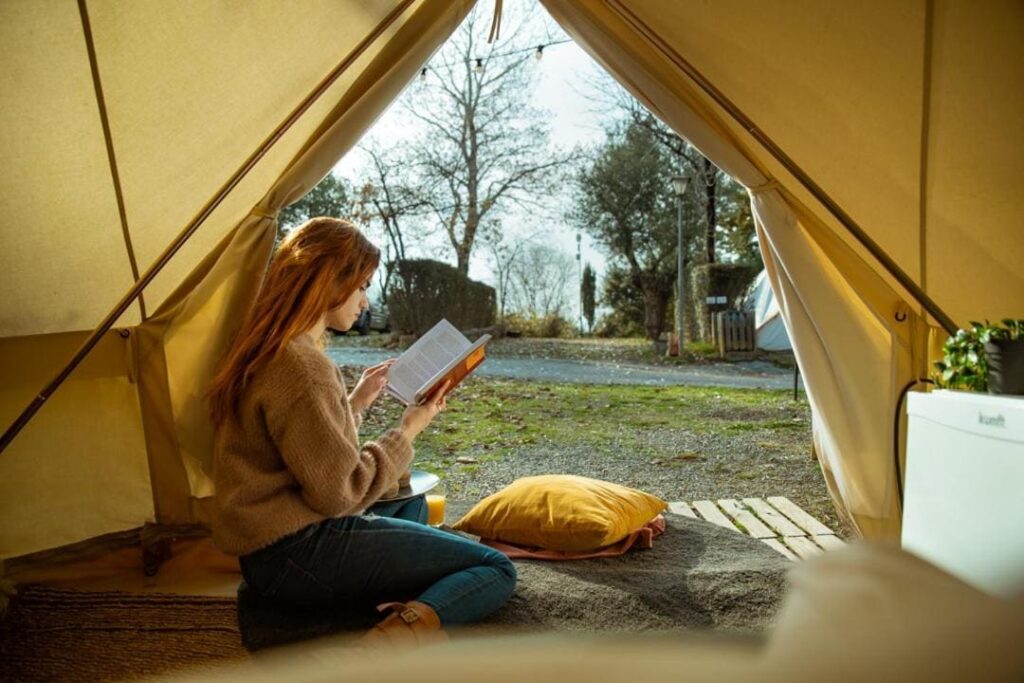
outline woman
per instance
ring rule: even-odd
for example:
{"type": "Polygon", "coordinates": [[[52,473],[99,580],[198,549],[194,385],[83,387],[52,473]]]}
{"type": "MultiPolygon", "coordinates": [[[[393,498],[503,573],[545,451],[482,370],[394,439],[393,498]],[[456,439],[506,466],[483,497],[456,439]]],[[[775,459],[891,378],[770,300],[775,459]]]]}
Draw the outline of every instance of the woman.
{"type": "Polygon", "coordinates": [[[500,607],[515,590],[515,568],[505,556],[487,547],[427,526],[424,496],[390,504],[374,503],[398,482],[413,460],[413,440],[445,406],[444,387],[422,406],[407,407],[398,425],[373,441],[360,444],[357,433],[363,411],[372,404],[386,385],[390,362],[369,368],[349,394],[337,368],[317,345],[326,329],[347,330],[367,305],[366,290],[379,262],[379,251],[350,222],[316,217],[290,233],[273,256],[263,287],[211,386],[211,414],[216,432],[214,477],[217,489],[213,529],[215,542],[222,550],[239,556],[244,579],[259,594],[287,605],[378,605],[378,611],[393,611],[362,640],[367,643],[421,643],[446,639],[441,626],[477,621],[500,607]]]}

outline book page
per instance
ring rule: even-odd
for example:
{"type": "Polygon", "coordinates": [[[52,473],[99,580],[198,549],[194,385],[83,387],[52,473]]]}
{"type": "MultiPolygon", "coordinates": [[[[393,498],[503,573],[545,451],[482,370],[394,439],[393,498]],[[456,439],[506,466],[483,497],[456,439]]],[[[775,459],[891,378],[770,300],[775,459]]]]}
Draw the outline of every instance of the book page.
{"type": "Polygon", "coordinates": [[[406,403],[413,403],[417,392],[428,382],[453,361],[465,352],[472,344],[447,320],[442,319],[416,342],[392,365],[389,375],[389,388],[394,395],[406,403]]]}
{"type": "Polygon", "coordinates": [[[445,393],[447,394],[475,369],[485,358],[484,347],[492,337],[486,333],[446,366],[419,389],[414,398],[414,403],[421,404],[443,381],[449,381],[449,386],[445,393]]]}

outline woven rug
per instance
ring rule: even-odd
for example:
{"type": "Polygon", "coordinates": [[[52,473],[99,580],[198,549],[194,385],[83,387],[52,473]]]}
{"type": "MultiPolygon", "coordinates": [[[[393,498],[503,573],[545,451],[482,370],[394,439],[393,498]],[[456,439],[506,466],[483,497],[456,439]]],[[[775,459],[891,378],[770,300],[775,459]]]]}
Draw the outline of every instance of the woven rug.
{"type": "MultiPolygon", "coordinates": [[[[700,520],[668,516],[668,528],[649,550],[632,551],[620,557],[565,562],[515,561],[519,577],[516,593],[505,606],[482,623],[451,632],[453,636],[514,632],[684,631],[709,629],[749,633],[762,632],[770,626],[783,596],[786,570],[793,565],[759,541],[700,520]]],[[[0,623],[0,681],[64,680],[103,681],[135,679],[246,656],[244,645],[256,649],[331,633],[361,631],[377,617],[371,610],[358,611],[334,606],[322,610],[288,611],[244,594],[238,603],[232,599],[160,594],[90,593],[36,586],[22,588],[6,621],[0,623]]]]}
{"type": "Polygon", "coordinates": [[[162,594],[136,594],[117,592],[84,592],[40,586],[21,587],[6,620],[0,622],[0,681],[105,681],[128,680],[178,671],[194,665],[211,664],[248,655],[239,639],[236,605],[234,599],[162,594]]]}

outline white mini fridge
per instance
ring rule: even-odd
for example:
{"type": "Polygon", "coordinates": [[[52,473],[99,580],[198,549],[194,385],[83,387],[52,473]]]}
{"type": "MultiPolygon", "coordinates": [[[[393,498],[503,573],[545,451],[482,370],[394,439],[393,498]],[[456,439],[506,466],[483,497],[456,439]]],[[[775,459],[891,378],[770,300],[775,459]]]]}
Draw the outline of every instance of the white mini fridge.
{"type": "Polygon", "coordinates": [[[902,539],[903,547],[990,594],[1007,598],[1024,593],[1024,398],[942,390],[929,393],[913,393],[908,396],[908,427],[902,539]]]}

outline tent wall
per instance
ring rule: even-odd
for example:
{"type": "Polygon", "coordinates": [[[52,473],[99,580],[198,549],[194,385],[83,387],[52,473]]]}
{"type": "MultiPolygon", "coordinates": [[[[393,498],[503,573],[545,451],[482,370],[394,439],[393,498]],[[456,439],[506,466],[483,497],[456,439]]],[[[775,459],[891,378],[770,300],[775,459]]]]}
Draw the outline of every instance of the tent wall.
{"type": "MultiPolygon", "coordinates": [[[[57,394],[47,403],[0,458],[0,558],[21,555],[110,533],[134,528],[154,519],[153,499],[137,390],[137,366],[130,338],[114,331],[108,333],[57,394]]],[[[0,339],[0,422],[10,424],[40,388],[56,374],[86,336],[79,333],[0,339]]]]}
{"type": "MultiPolygon", "coordinates": [[[[6,53],[16,55],[16,62],[3,70],[5,93],[0,151],[20,173],[5,173],[0,201],[7,224],[0,268],[5,273],[0,299],[0,337],[92,329],[132,282],[125,231],[140,268],[145,269],[220,186],[308,93],[402,2],[365,0],[306,3],[302,8],[284,3],[126,3],[110,0],[86,2],[128,225],[121,227],[78,5],[74,0],[57,0],[41,12],[37,3],[16,1],[0,4],[0,25],[6,53]]],[[[322,98],[250,174],[144,293],[151,313],[225,234],[243,218],[301,148],[340,95],[397,29],[393,28],[372,45],[338,82],[333,97],[322,98]]],[[[138,308],[121,325],[140,322],[138,308]]]]}
{"type": "Polygon", "coordinates": [[[347,0],[343,2],[132,4],[95,0],[86,2],[127,220],[121,224],[78,5],[73,0],[51,3],[43,13],[34,3],[14,1],[0,4],[2,38],[18,48],[2,73],[7,91],[0,117],[0,149],[18,172],[2,175],[5,250],[0,253],[0,346],[5,373],[2,406],[5,427],[64,365],[86,335],[82,331],[98,323],[132,284],[131,253],[143,271],[280,123],[340,64],[342,74],[295,122],[221,202],[197,232],[145,290],[146,322],[136,305],[121,317],[127,338],[112,332],[0,457],[0,557],[16,556],[146,524],[179,524],[204,521],[211,439],[203,396],[212,371],[260,282],[274,235],[276,210],[310,190],[373,122],[465,15],[472,3],[441,0],[347,0]],[[101,377],[89,376],[97,354],[106,359],[101,377]],[[26,368],[8,381],[7,368],[26,368]]]}
{"type": "Polygon", "coordinates": [[[760,3],[733,2],[656,4],[632,0],[579,3],[543,0],[554,17],[631,92],[723,169],[749,187],[769,276],[787,322],[815,417],[817,449],[840,507],[864,535],[898,537],[899,509],[894,482],[892,423],[897,395],[905,383],[927,372],[929,328],[910,296],[799,181],[726,107],[685,73],[688,62],[832,197],[919,284],[962,325],[970,318],[1019,315],[1024,301],[1024,271],[1003,266],[1024,261],[1019,227],[1003,208],[1018,192],[1014,186],[1024,167],[1024,144],[1011,122],[1019,113],[1024,46],[1010,37],[1022,35],[1024,8],[1018,3],[988,2],[982,18],[957,19],[973,11],[974,4],[921,2],[849,4],[808,2],[760,3]],[[946,184],[941,199],[931,189],[947,175],[946,165],[964,157],[979,174],[971,180],[957,169],[958,189],[946,184]],[[921,277],[962,252],[968,257],[970,278],[921,277]],[[953,121],[970,117],[975,121],[955,129],[961,137],[956,142],[943,136],[954,131],[953,121]],[[940,137],[942,150],[954,146],[953,159],[931,153],[940,137]],[[991,169],[978,166],[987,150],[995,162],[991,169]],[[967,53],[956,65],[945,55],[967,53]],[[956,228],[938,216],[958,218],[956,228]],[[982,92],[996,87],[1007,96],[982,92]]]}
{"type": "MultiPolygon", "coordinates": [[[[74,1],[48,3],[45,13],[31,0],[0,2],[0,42],[4,47],[4,68],[0,69],[0,87],[4,94],[0,117],[0,156],[8,166],[0,181],[0,213],[3,217],[4,248],[0,252],[0,338],[91,329],[105,316],[114,300],[131,286],[133,278],[120,222],[78,9],[74,1]]],[[[137,306],[127,314],[121,324],[130,325],[140,321],[137,306]]]]}
{"type": "Polygon", "coordinates": [[[1021,217],[1021,179],[1024,175],[1024,128],[1020,125],[1024,106],[1024,3],[1012,0],[978,2],[935,2],[927,139],[927,172],[922,180],[923,226],[922,249],[926,256],[926,269],[922,276],[927,289],[961,325],[980,319],[1024,318],[1024,221],[1021,217]]]}

